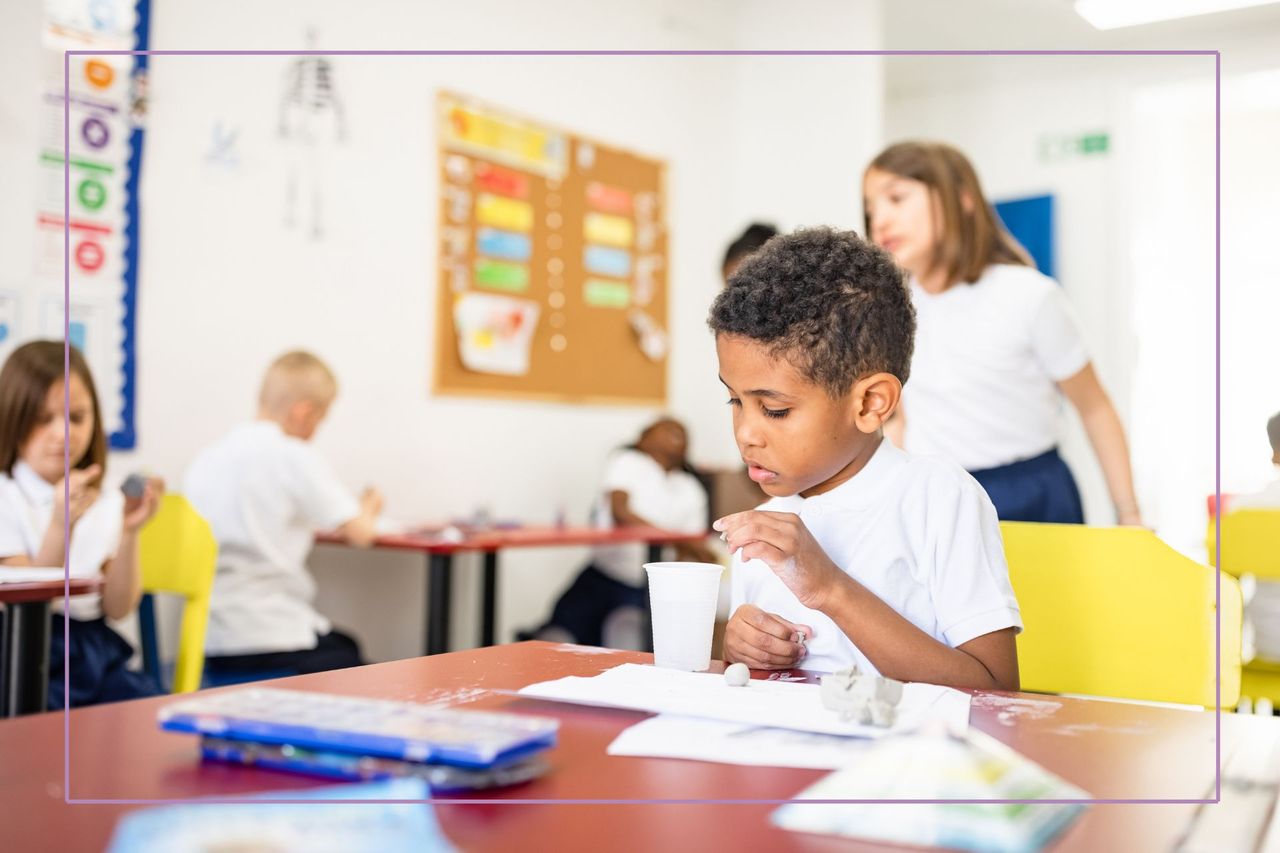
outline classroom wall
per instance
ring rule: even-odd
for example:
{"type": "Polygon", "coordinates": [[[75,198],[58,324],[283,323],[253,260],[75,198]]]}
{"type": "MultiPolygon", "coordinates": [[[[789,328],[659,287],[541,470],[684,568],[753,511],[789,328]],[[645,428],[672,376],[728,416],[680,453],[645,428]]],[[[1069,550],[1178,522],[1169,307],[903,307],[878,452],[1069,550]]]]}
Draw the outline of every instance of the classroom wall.
{"type": "MultiPolygon", "coordinates": [[[[1127,414],[1130,388],[1126,353],[1127,297],[1117,262],[1123,251],[1124,234],[1117,232],[1118,218],[1111,213],[1126,151],[1116,132],[1124,112],[1122,91],[1109,85],[1106,72],[1088,58],[1080,57],[1080,67],[1088,73],[1065,79],[1025,79],[1041,57],[998,57],[986,61],[1008,67],[1002,81],[973,88],[936,88],[890,97],[886,104],[886,136],[890,139],[915,138],[941,139],[968,153],[990,198],[998,200],[1050,193],[1054,194],[1058,277],[1078,314],[1085,340],[1101,376],[1123,418],[1127,414]],[[1110,132],[1114,148],[1105,156],[1077,156],[1046,163],[1040,158],[1041,140],[1052,135],[1079,135],[1101,129],[1110,132]]],[[[1067,423],[1064,451],[1080,482],[1089,522],[1109,523],[1112,516],[1106,489],[1077,423],[1067,423]]],[[[954,58],[940,57],[933,61],[940,79],[954,58]]]]}
{"type": "MultiPolygon", "coordinates": [[[[668,162],[672,355],[669,409],[690,423],[693,459],[708,465],[737,461],[703,317],[719,285],[719,257],[727,240],[749,219],[767,215],[787,224],[822,221],[848,226],[857,223],[856,165],[880,143],[880,81],[877,58],[843,62],[726,57],[337,58],[334,78],[350,122],[345,143],[313,167],[325,181],[325,237],[319,243],[283,227],[284,173],[291,163],[275,127],[285,58],[158,57],[153,61],[143,193],[142,258],[139,315],[138,450],[112,458],[122,468],[146,467],[177,483],[192,453],[253,413],[257,379],[268,360],[288,346],[311,347],[333,364],[341,395],[315,441],[353,490],[374,483],[385,491],[388,515],[408,521],[450,519],[484,507],[497,516],[547,524],[563,508],[572,521],[584,521],[607,452],[632,438],[656,411],[637,407],[580,406],[430,397],[436,240],[436,146],[431,110],[437,88],[461,91],[668,162]],[[216,141],[234,135],[233,157],[210,158],[216,141]]],[[[350,4],[332,2],[184,4],[154,0],[154,49],[276,49],[302,46],[305,27],[317,27],[320,48],[376,49],[551,48],[719,49],[773,45],[875,47],[876,4],[815,1],[782,24],[766,3],[410,3],[372,0],[353,18],[350,4]]],[[[318,548],[311,563],[321,583],[320,608],[362,636],[373,659],[389,659],[421,653],[424,558],[412,555],[318,548]]],[[[505,554],[500,599],[500,639],[538,620],[586,556],[583,549],[548,549],[505,554]]],[[[475,562],[463,558],[455,585],[455,645],[475,642],[475,562]]]]}

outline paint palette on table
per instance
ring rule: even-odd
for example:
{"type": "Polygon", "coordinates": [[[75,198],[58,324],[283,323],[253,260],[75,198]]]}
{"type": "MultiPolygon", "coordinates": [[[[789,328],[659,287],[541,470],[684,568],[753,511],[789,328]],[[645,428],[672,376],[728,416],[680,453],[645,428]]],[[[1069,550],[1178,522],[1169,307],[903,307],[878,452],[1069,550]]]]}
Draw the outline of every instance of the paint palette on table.
{"type": "Polygon", "coordinates": [[[328,751],[398,760],[486,770],[533,756],[555,746],[559,722],[550,718],[494,712],[434,707],[416,703],[267,688],[246,688],[176,702],[161,708],[158,717],[162,729],[246,742],[287,745],[299,749],[328,751]]]}

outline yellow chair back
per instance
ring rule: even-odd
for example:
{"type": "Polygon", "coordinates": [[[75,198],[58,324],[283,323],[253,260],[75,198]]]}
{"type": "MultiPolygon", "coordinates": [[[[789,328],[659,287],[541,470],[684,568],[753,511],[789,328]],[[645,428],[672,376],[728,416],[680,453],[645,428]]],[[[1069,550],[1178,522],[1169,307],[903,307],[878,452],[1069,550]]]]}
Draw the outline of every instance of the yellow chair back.
{"type": "Polygon", "coordinates": [[[176,494],[165,494],[156,514],[142,529],[139,535],[143,591],[174,594],[185,598],[172,692],[179,693],[197,690],[201,683],[210,598],[217,560],[217,544],[207,522],[195,511],[184,497],[176,494]]]}
{"type": "MultiPolygon", "coordinates": [[[[1263,580],[1280,581],[1280,509],[1241,509],[1228,511],[1221,518],[1221,570],[1235,577],[1251,574],[1263,580]]],[[[1211,517],[1207,535],[1207,547],[1210,565],[1216,565],[1217,556],[1214,521],[1211,517]]]]}
{"type": "Polygon", "coordinates": [[[1020,606],[1024,629],[1017,640],[1022,689],[1215,706],[1215,664],[1221,660],[1221,706],[1228,709],[1237,705],[1240,689],[1241,596],[1237,581],[1180,555],[1146,529],[1004,522],[1001,526],[1012,584],[1020,606]],[[1215,660],[1215,578],[1221,581],[1221,653],[1215,660]]]}

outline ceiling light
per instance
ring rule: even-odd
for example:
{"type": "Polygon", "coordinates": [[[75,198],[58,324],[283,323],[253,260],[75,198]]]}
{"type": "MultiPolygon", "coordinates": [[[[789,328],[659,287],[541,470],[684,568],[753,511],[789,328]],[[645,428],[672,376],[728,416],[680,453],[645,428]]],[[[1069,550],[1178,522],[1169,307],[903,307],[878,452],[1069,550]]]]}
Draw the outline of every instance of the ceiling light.
{"type": "Polygon", "coordinates": [[[1098,30],[1107,30],[1155,22],[1195,16],[1269,4],[1277,0],[1074,0],[1075,12],[1098,30]]]}

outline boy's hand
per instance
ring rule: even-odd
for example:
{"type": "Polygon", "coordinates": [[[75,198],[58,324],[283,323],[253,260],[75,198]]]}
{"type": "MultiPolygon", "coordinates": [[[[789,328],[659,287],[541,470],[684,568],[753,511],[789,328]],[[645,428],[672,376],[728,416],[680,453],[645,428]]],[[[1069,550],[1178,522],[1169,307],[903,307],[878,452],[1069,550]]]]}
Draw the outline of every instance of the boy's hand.
{"type": "Polygon", "coordinates": [[[74,469],[68,473],[68,477],[56,484],[54,488],[54,507],[52,521],[60,524],[68,517],[73,527],[96,500],[100,492],[99,488],[91,485],[101,474],[101,466],[95,463],[84,469],[74,469]],[[64,487],[67,493],[64,497],[64,487]]]}
{"type": "Polygon", "coordinates": [[[147,479],[142,495],[137,498],[126,498],[124,506],[123,528],[126,533],[136,533],[146,521],[152,518],[158,509],[160,498],[164,494],[165,485],[163,479],[154,477],[147,479]]]}
{"type": "Polygon", "coordinates": [[[813,636],[813,630],[808,626],[795,624],[775,614],[768,613],[751,604],[743,604],[733,613],[725,629],[724,650],[725,661],[745,663],[749,668],[770,670],[795,668],[806,653],[805,645],[797,640],[802,633],[806,639],[813,636]]]}
{"type": "Polygon", "coordinates": [[[848,577],[823,551],[798,515],[793,513],[751,510],[726,516],[713,523],[713,529],[722,531],[731,553],[741,550],[741,560],[760,559],[766,563],[806,608],[822,611],[829,594],[848,577]]]}

